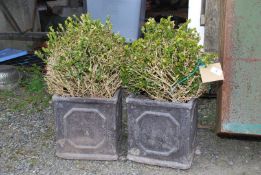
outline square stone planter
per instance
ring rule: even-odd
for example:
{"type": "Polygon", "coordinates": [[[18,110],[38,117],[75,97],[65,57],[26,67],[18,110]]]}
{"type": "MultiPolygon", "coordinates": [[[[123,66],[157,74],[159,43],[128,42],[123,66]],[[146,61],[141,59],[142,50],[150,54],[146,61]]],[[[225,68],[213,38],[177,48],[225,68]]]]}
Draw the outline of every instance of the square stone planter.
{"type": "Polygon", "coordinates": [[[121,91],[117,91],[114,97],[110,99],[90,98],[68,97],[53,96],[54,113],[56,118],[56,156],[67,159],[75,159],[98,160],[118,160],[118,150],[119,146],[118,142],[120,137],[121,129],[121,107],[122,103],[121,96],[121,91]]]}
{"type": "Polygon", "coordinates": [[[127,98],[128,128],[128,159],[136,162],[167,167],[182,169],[188,169],[191,167],[195,149],[195,143],[197,123],[197,111],[198,107],[196,99],[192,100],[187,103],[180,103],[160,102],[152,100],[135,98],[131,96],[127,98]]]}

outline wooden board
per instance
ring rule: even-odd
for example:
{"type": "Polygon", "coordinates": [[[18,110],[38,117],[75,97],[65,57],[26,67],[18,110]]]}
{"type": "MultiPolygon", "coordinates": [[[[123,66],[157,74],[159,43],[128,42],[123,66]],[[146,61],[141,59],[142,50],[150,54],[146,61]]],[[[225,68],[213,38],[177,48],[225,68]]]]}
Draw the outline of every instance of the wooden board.
{"type": "Polygon", "coordinates": [[[204,45],[205,51],[210,52],[218,53],[219,49],[219,42],[220,36],[219,38],[220,28],[220,4],[221,0],[206,0],[205,19],[205,32],[204,45]]]}
{"type": "MultiPolygon", "coordinates": [[[[33,31],[40,31],[40,22],[39,17],[37,13],[35,13],[35,8],[36,0],[23,0],[19,1],[15,0],[9,0],[7,1],[3,1],[3,2],[14,19],[18,25],[21,30],[22,31],[26,31],[31,29],[34,28],[33,31]]],[[[0,14],[0,18],[1,22],[0,27],[0,32],[12,32],[12,31],[16,32],[10,25],[8,21],[1,11],[0,14]]]]}
{"type": "MultiPolygon", "coordinates": [[[[36,12],[36,16],[35,13],[35,4],[36,0],[7,0],[3,1],[3,2],[5,6],[6,6],[22,32],[26,32],[24,31],[31,32],[29,31],[37,32],[41,31],[40,28],[40,23],[39,16],[36,12]]],[[[8,38],[9,35],[2,38],[0,39],[0,49],[3,49],[11,47],[11,48],[15,48],[23,50],[27,50],[34,45],[34,42],[28,41],[20,41],[12,40],[16,38],[8,38]]],[[[0,31],[1,33],[14,32],[18,32],[10,23],[6,18],[3,13],[4,12],[0,11],[0,31]]]]}

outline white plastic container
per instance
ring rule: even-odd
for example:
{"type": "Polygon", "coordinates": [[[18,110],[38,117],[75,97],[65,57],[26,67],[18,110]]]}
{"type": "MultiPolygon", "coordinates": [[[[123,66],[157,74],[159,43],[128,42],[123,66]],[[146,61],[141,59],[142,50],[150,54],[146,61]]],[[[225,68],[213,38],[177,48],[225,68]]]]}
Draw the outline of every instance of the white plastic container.
{"type": "Polygon", "coordinates": [[[141,25],[143,25],[145,19],[146,1],[147,0],[86,0],[87,2],[87,11],[89,12],[93,19],[100,19],[103,23],[105,22],[107,17],[110,17],[113,27],[113,32],[118,33],[119,33],[124,37],[125,37],[127,42],[132,42],[137,39],[139,38],[141,25]]]}

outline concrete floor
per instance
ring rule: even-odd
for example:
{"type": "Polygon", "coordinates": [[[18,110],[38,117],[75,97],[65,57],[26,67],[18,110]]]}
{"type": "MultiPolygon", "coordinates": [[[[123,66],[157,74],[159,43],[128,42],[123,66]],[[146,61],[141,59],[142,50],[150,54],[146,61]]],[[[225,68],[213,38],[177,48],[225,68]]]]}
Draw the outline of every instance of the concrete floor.
{"type": "MultiPolygon", "coordinates": [[[[261,144],[260,140],[244,140],[224,138],[220,138],[210,130],[206,129],[199,129],[197,137],[198,145],[192,168],[185,171],[141,164],[136,163],[126,160],[126,153],[127,145],[122,143],[122,150],[120,160],[116,161],[73,161],[60,159],[55,156],[55,129],[53,112],[51,106],[40,112],[28,113],[27,110],[31,111],[32,106],[28,106],[28,109],[18,112],[13,112],[9,110],[12,100],[6,99],[0,97],[0,175],[18,175],[22,174],[27,175],[33,174],[48,175],[122,175],[173,175],[177,174],[182,175],[261,175],[261,144]]],[[[205,109],[207,105],[202,104],[205,109]]],[[[204,116],[209,116],[207,112],[204,116]]],[[[211,108],[209,110],[216,110],[211,108]]]]}

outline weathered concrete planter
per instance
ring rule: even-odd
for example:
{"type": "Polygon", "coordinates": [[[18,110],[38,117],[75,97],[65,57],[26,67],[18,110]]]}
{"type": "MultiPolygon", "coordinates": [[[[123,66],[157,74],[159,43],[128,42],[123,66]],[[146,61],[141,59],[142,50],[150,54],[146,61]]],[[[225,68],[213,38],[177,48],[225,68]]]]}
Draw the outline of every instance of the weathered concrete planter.
{"type": "Polygon", "coordinates": [[[118,142],[121,130],[121,93],[119,90],[112,99],[89,98],[65,97],[53,96],[54,109],[56,120],[56,156],[67,159],[75,159],[98,160],[118,160],[118,142]]]}
{"type": "Polygon", "coordinates": [[[186,103],[178,103],[160,102],[152,100],[135,98],[131,96],[127,98],[128,126],[128,159],[136,162],[181,169],[187,169],[191,167],[195,149],[195,145],[197,118],[197,109],[198,107],[196,99],[186,103]]]}

